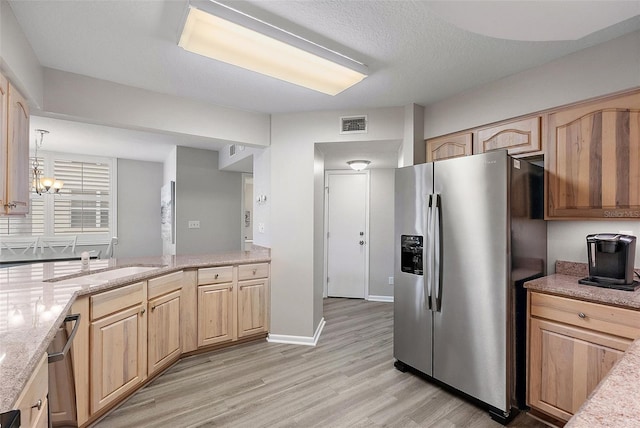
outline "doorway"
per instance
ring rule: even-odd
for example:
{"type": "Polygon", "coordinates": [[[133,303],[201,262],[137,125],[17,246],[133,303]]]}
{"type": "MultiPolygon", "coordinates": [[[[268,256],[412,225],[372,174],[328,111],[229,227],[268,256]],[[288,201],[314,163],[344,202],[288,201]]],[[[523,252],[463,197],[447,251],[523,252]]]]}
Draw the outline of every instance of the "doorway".
{"type": "Polygon", "coordinates": [[[241,219],[241,249],[246,251],[251,250],[253,243],[253,203],[254,199],[253,194],[253,174],[243,173],[242,178],[241,219]]]}
{"type": "Polygon", "coordinates": [[[370,178],[369,171],[327,171],[325,175],[325,252],[325,295],[332,297],[367,298],[369,283],[369,247],[368,243],[369,229],[369,186],[370,178]]]}

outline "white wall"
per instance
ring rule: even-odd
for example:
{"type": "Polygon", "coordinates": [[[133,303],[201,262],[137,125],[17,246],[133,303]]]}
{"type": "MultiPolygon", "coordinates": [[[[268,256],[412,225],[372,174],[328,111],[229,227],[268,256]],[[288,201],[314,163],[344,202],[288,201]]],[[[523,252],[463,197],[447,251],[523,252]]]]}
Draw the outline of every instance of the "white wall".
{"type": "MultiPolygon", "coordinates": [[[[168,184],[172,181],[176,182],[177,170],[176,172],[177,164],[177,148],[175,146],[163,164],[163,186],[168,184]]],[[[163,246],[162,255],[176,255],[176,247],[175,243],[170,243],[163,240],[163,246]]],[[[176,214],[177,216],[177,207],[175,207],[176,214]]]]}
{"type": "MultiPolygon", "coordinates": [[[[640,30],[606,43],[582,50],[539,67],[522,72],[433,104],[426,106],[424,136],[429,138],[574,102],[640,86],[640,30]]],[[[562,260],[586,262],[586,234],[591,233],[626,230],[632,230],[640,236],[640,221],[596,221],[590,222],[550,221],[548,225],[547,265],[549,273],[555,272],[555,260],[562,260]]],[[[640,266],[640,259],[637,253],[635,266],[640,266]]]]}
{"type": "Polygon", "coordinates": [[[262,246],[267,248],[271,248],[270,227],[271,211],[270,207],[272,202],[271,197],[271,148],[262,149],[261,153],[256,153],[253,158],[254,198],[253,244],[262,246]],[[257,203],[256,198],[260,195],[266,196],[267,200],[263,203],[257,203]],[[260,232],[259,228],[260,224],[264,225],[264,232],[260,232]]]}
{"type": "Polygon", "coordinates": [[[423,135],[425,107],[415,104],[411,104],[404,107],[404,136],[403,143],[400,149],[400,153],[398,166],[400,167],[424,163],[426,159],[426,148],[423,135]]]}
{"type": "Polygon", "coordinates": [[[393,286],[388,284],[389,278],[394,276],[394,225],[395,169],[370,169],[370,212],[369,235],[369,295],[378,296],[393,296],[393,286]]]}
{"type": "Polygon", "coordinates": [[[176,199],[176,254],[204,254],[225,251],[239,251],[241,247],[241,223],[242,177],[240,172],[218,171],[218,152],[184,147],[177,147],[176,199]],[[200,222],[200,228],[188,229],[188,221],[196,220],[200,222]]]}
{"type": "MultiPolygon", "coordinates": [[[[323,317],[324,274],[324,257],[325,253],[324,242],[325,231],[324,220],[320,226],[316,223],[313,237],[314,241],[313,280],[313,326],[317,327],[323,317]]],[[[316,146],[314,149],[314,189],[313,212],[314,219],[323,219],[325,210],[324,206],[326,193],[324,189],[325,184],[324,155],[316,146]]]]}
{"type": "Polygon", "coordinates": [[[6,0],[0,0],[0,69],[28,100],[31,107],[38,109],[43,105],[43,70],[32,48],[19,25],[11,8],[6,0]]]}
{"type": "Polygon", "coordinates": [[[424,138],[430,138],[574,102],[640,86],[640,30],[619,38],[575,53],[551,62],[462,93],[434,104],[425,107],[424,138]]]}
{"type": "Polygon", "coordinates": [[[162,163],[117,159],[118,181],[117,203],[118,211],[117,215],[118,227],[118,243],[114,249],[114,254],[118,257],[131,257],[154,256],[162,255],[163,249],[160,231],[160,190],[163,184],[163,167],[162,163]]]}
{"type": "Polygon", "coordinates": [[[255,113],[222,107],[199,101],[154,92],[80,75],[47,68],[45,74],[44,110],[49,113],[75,118],[85,121],[127,128],[161,131],[243,144],[251,144],[255,146],[269,146],[269,114],[255,113]]]}
{"type": "MultiPolygon", "coordinates": [[[[316,159],[314,144],[321,142],[394,140],[402,139],[404,131],[404,109],[400,107],[365,110],[286,114],[273,115],[271,129],[271,197],[270,201],[271,215],[270,224],[266,224],[266,234],[271,243],[272,265],[271,277],[272,295],[271,332],[279,335],[312,336],[319,321],[314,314],[314,307],[318,304],[317,289],[322,286],[314,274],[314,267],[322,258],[316,254],[321,247],[316,245],[315,238],[323,228],[323,216],[316,208],[316,159]],[[339,116],[366,114],[368,118],[368,134],[339,135],[339,116]]],[[[260,179],[255,173],[254,177],[257,188],[260,179]]],[[[261,233],[256,233],[253,238],[257,240],[261,233]]]]}

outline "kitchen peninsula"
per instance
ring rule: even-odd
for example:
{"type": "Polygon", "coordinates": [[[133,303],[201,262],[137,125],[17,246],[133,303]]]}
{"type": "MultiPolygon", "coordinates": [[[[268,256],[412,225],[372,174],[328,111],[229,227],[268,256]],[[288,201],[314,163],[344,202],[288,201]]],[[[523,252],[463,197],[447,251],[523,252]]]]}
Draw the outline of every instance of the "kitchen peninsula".
{"type": "MultiPolygon", "coordinates": [[[[79,330],[74,342],[74,372],[81,363],[77,358],[78,348],[84,346],[88,352],[89,320],[107,320],[112,313],[98,313],[107,306],[98,306],[105,301],[110,309],[120,309],[113,305],[121,300],[126,308],[141,307],[137,320],[144,319],[144,333],[140,337],[146,339],[147,317],[150,330],[152,317],[179,313],[179,351],[158,368],[164,369],[182,354],[217,345],[248,339],[265,338],[268,329],[269,277],[270,250],[255,246],[251,251],[243,251],[202,255],[166,256],[123,259],[91,260],[89,272],[83,271],[81,261],[41,263],[0,269],[0,298],[3,307],[0,313],[0,403],[0,413],[15,408],[22,392],[45,355],[49,345],[69,312],[78,305],[86,304],[88,313],[83,313],[81,321],[86,331],[79,330]],[[168,299],[162,299],[178,291],[179,305],[166,310],[155,310],[168,299]],[[198,310],[204,306],[211,315],[211,309],[224,310],[224,315],[208,322],[198,310]],[[218,335],[219,340],[201,341],[199,336],[204,330],[212,336],[216,328],[224,331],[226,336],[218,335]],[[119,291],[134,286],[144,298],[138,301],[119,291]],[[185,331],[190,337],[183,341],[185,331]]],[[[102,414],[121,397],[110,397],[110,402],[99,408],[90,408],[89,403],[78,403],[78,421],[81,426],[95,415],[102,414]]],[[[137,385],[132,385],[132,392],[147,379],[146,351],[139,361],[145,369],[137,385]]],[[[94,372],[89,373],[89,355],[84,355],[86,373],[75,373],[88,384],[87,376],[97,376],[94,372]]],[[[160,372],[149,365],[149,378],[160,372]]],[[[97,322],[92,322],[91,331],[98,331],[97,322]]],[[[162,344],[152,349],[163,349],[162,344]]]]}

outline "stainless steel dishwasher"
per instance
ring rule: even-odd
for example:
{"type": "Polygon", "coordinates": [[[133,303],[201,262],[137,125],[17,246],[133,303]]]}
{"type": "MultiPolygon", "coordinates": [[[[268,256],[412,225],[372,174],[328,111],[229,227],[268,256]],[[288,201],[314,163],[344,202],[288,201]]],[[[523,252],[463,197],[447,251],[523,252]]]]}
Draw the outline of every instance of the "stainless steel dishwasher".
{"type": "Polygon", "coordinates": [[[73,314],[66,317],[49,347],[48,351],[49,375],[48,381],[49,391],[48,397],[49,405],[49,427],[78,427],[75,386],[72,357],[69,351],[76,333],[79,326],[80,314],[73,314]],[[75,322],[72,329],[67,328],[69,322],[75,322]]]}

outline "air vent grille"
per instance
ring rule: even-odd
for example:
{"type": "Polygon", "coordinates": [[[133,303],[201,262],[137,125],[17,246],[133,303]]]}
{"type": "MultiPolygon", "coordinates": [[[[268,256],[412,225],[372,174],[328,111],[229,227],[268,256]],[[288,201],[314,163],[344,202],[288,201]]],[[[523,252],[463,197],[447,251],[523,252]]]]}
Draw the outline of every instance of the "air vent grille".
{"type": "Polygon", "coordinates": [[[363,133],[367,133],[367,115],[362,115],[360,116],[346,116],[340,118],[340,133],[342,134],[363,133]]]}

